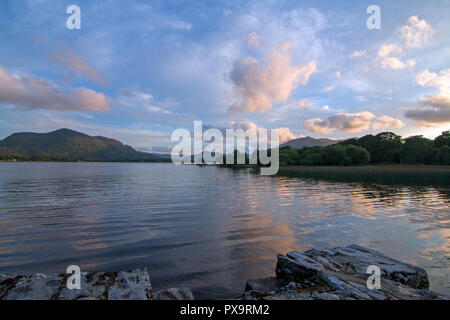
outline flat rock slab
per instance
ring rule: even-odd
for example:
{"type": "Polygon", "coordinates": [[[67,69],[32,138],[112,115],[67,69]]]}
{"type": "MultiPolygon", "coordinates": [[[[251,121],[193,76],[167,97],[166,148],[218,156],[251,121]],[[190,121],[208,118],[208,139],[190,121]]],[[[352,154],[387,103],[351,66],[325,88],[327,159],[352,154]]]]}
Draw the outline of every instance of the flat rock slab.
{"type": "MultiPolygon", "coordinates": [[[[39,274],[17,275],[0,275],[0,300],[148,300],[161,299],[164,295],[160,292],[153,294],[149,271],[146,269],[137,269],[130,271],[108,272],[85,272],[81,273],[81,288],[70,290],[67,286],[68,274],[39,274]]],[[[188,289],[184,288],[182,289],[168,289],[161,292],[171,292],[163,297],[166,299],[179,300],[189,300],[193,299],[192,292],[188,289]]]]}
{"type": "Polygon", "coordinates": [[[401,262],[386,256],[377,251],[354,245],[339,247],[332,249],[314,249],[303,252],[291,252],[286,255],[278,255],[276,270],[276,278],[270,278],[248,281],[243,299],[288,300],[422,300],[449,299],[448,297],[429,291],[429,281],[426,271],[422,268],[401,262]],[[380,277],[381,289],[368,288],[367,280],[370,275],[367,271],[369,266],[379,266],[381,273],[380,277]]]}

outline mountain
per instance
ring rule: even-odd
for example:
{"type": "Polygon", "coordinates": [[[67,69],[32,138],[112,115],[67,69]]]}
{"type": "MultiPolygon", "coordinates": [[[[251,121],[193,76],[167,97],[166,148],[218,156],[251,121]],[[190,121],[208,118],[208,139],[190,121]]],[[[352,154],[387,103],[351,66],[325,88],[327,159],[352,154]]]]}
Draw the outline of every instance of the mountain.
{"type": "Polygon", "coordinates": [[[339,142],[343,140],[335,140],[326,138],[316,139],[308,136],[306,137],[299,138],[297,139],[291,140],[280,145],[280,149],[281,148],[288,146],[294,149],[300,149],[304,147],[322,146],[326,146],[338,143],[339,142]]]}
{"type": "Polygon", "coordinates": [[[92,137],[88,135],[68,129],[62,129],[47,133],[15,133],[0,141],[0,159],[15,158],[26,160],[65,160],[74,161],[78,160],[83,161],[146,161],[151,162],[168,161],[166,158],[160,157],[156,154],[141,152],[137,151],[131,147],[116,140],[100,136],[92,137]]]}

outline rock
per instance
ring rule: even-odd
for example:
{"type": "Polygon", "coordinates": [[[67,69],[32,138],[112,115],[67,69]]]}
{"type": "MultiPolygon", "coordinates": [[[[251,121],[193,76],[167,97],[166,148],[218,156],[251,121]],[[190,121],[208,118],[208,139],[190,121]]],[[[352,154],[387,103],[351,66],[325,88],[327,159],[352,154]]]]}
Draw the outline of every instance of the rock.
{"type": "Polygon", "coordinates": [[[288,256],[278,255],[278,260],[276,268],[276,273],[278,278],[285,279],[289,281],[301,281],[312,278],[317,278],[324,270],[323,266],[307,256],[301,254],[296,252],[291,252],[286,255],[288,256]]]}
{"type": "Polygon", "coordinates": [[[77,290],[71,290],[66,287],[67,277],[61,284],[61,288],[59,292],[55,297],[55,299],[62,300],[106,300],[108,296],[107,295],[107,289],[114,281],[116,273],[111,272],[92,272],[88,273],[84,272],[81,275],[81,289],[77,290]]]}
{"type": "MultiPolygon", "coordinates": [[[[0,300],[108,300],[150,300],[155,298],[152,293],[152,287],[150,279],[150,275],[147,269],[136,269],[131,271],[107,272],[85,272],[81,273],[81,289],[68,290],[67,285],[68,274],[64,274],[59,275],[55,274],[8,275],[0,275],[0,300]]],[[[184,288],[180,289],[170,289],[158,292],[156,298],[161,299],[194,300],[192,293],[189,289],[184,288]]]]}
{"type": "Polygon", "coordinates": [[[391,280],[398,282],[417,289],[429,289],[429,284],[428,277],[425,270],[422,268],[403,263],[386,256],[374,250],[369,249],[357,245],[353,245],[343,248],[337,248],[330,250],[319,250],[313,249],[303,253],[332,271],[355,275],[358,275],[365,279],[367,278],[367,267],[371,265],[375,265],[379,266],[382,272],[382,277],[391,280]]]}
{"type": "Polygon", "coordinates": [[[152,288],[150,280],[150,276],[147,269],[141,270],[136,270],[130,271],[128,272],[124,271],[120,272],[116,275],[114,283],[109,287],[107,294],[109,300],[149,300],[152,295],[152,288]]]}
{"type": "Polygon", "coordinates": [[[189,289],[185,288],[172,288],[164,290],[163,290],[156,292],[153,297],[154,300],[194,300],[194,297],[192,293],[189,289]]]}
{"type": "Polygon", "coordinates": [[[376,251],[355,245],[320,250],[316,249],[309,250],[303,253],[291,252],[286,255],[277,255],[276,278],[271,278],[248,281],[243,299],[282,300],[399,300],[433,300],[450,299],[443,295],[437,294],[428,290],[429,284],[428,277],[424,269],[392,259],[376,251]],[[369,289],[366,283],[369,276],[366,268],[372,264],[381,268],[381,289],[369,289]]]}
{"type": "Polygon", "coordinates": [[[255,280],[249,280],[247,281],[245,291],[252,291],[256,293],[260,293],[265,294],[269,293],[283,286],[282,280],[281,282],[280,279],[274,277],[270,277],[268,278],[261,279],[255,280]]]}
{"type": "MultiPolygon", "coordinates": [[[[51,274],[35,274],[33,275],[29,275],[17,277],[13,277],[10,283],[10,287],[6,290],[1,298],[5,300],[50,300],[53,296],[59,287],[62,279],[59,276],[51,274]]],[[[8,282],[8,280],[4,280],[3,282],[8,282]]]]}

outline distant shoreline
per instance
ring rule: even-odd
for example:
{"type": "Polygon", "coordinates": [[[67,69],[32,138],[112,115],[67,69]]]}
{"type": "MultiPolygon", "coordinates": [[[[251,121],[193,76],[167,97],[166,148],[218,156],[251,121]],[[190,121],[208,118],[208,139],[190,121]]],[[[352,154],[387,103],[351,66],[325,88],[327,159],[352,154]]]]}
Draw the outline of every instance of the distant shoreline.
{"type": "Polygon", "coordinates": [[[23,160],[19,159],[9,160],[0,160],[0,163],[169,163],[173,162],[169,159],[160,158],[162,159],[156,161],[152,160],[134,160],[112,161],[103,161],[97,160],[93,161],[89,160],[23,160]]]}

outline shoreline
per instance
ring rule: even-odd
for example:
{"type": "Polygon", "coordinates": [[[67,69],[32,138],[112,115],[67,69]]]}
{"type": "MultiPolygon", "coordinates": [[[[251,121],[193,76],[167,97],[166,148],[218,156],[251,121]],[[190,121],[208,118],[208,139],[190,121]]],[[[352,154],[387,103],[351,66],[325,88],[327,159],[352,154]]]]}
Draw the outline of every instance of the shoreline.
{"type": "MultiPolygon", "coordinates": [[[[236,299],[245,300],[450,300],[450,297],[429,290],[429,280],[426,271],[422,268],[401,262],[386,256],[379,252],[356,245],[329,249],[311,249],[302,253],[290,252],[285,255],[277,255],[276,276],[267,278],[247,281],[244,294],[236,299]],[[369,270],[375,266],[379,268],[379,286],[375,287],[377,282],[369,270]]],[[[194,300],[194,296],[189,288],[172,288],[153,292],[150,274],[147,268],[128,271],[108,272],[81,272],[80,289],[69,289],[67,285],[73,276],[68,274],[44,274],[40,273],[23,275],[0,275],[0,300],[194,300]]]]}

